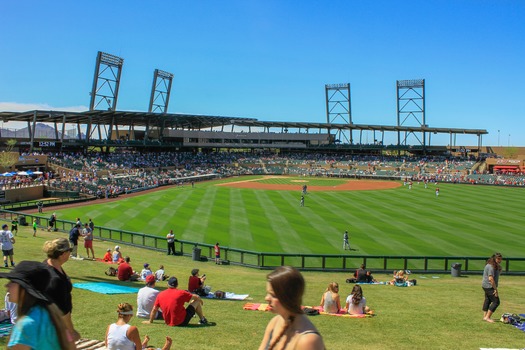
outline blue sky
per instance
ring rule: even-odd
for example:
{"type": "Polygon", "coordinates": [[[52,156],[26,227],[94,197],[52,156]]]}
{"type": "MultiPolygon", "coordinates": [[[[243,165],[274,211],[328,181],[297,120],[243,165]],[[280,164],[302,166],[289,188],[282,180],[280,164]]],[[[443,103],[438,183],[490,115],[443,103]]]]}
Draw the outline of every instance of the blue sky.
{"type": "MultiPolygon", "coordinates": [[[[154,69],[158,68],[175,74],[169,112],[251,117],[266,121],[293,121],[326,122],[325,84],[350,83],[352,94],[352,118],[354,123],[396,125],[396,80],[424,78],[426,82],[426,117],[428,126],[487,129],[491,133],[483,138],[483,145],[525,146],[525,0],[381,1],[261,1],[27,1],[21,0],[0,2],[0,111],[29,110],[36,108],[84,110],[88,109],[97,51],[104,51],[124,58],[118,105],[119,110],[147,111],[154,69]]],[[[478,140],[471,137],[457,142],[472,145],[478,140]]],[[[448,136],[440,143],[448,144],[448,136]]]]}

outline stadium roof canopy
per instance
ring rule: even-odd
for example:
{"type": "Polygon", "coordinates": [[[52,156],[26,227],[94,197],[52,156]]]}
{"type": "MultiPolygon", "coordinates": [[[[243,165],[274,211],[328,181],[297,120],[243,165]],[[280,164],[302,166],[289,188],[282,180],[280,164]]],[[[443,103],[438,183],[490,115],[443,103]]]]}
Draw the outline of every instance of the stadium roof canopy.
{"type": "Polygon", "coordinates": [[[234,117],[173,113],[160,114],[156,113],[125,111],[98,110],[81,112],[55,111],[34,110],[23,112],[0,112],[0,118],[5,122],[12,121],[34,123],[64,123],[83,124],[116,125],[141,127],[157,127],[196,130],[207,129],[229,125],[244,127],[250,127],[292,129],[311,129],[364,130],[396,132],[420,132],[437,133],[483,135],[489,133],[484,129],[448,128],[439,128],[424,126],[399,126],[356,124],[344,124],[301,122],[260,121],[254,118],[234,117]]]}
{"type": "Polygon", "coordinates": [[[123,111],[104,111],[98,110],[82,112],[54,111],[35,110],[24,112],[0,112],[0,117],[5,122],[11,121],[24,122],[56,123],[91,124],[110,125],[110,124],[142,126],[162,126],[170,128],[197,129],[204,129],[218,126],[231,125],[230,121],[241,120],[247,120],[250,118],[237,118],[218,116],[199,115],[189,114],[164,114],[143,112],[123,111]]]}
{"type": "Polygon", "coordinates": [[[263,122],[255,120],[240,120],[235,122],[232,124],[248,127],[263,127],[268,128],[272,127],[310,129],[330,129],[353,130],[360,130],[383,131],[395,132],[400,131],[415,132],[446,133],[467,134],[478,135],[489,134],[485,129],[446,128],[444,128],[413,126],[397,126],[379,125],[357,124],[312,123],[308,122],[263,122]]]}

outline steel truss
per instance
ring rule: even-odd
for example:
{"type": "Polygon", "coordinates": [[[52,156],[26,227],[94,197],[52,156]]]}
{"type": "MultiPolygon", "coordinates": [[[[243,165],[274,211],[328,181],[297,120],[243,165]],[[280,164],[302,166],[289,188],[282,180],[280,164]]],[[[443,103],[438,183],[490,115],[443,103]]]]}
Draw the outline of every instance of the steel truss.
{"type": "MultiPolygon", "coordinates": [[[[110,111],[116,111],[118,98],[118,94],[120,85],[120,81],[124,59],[117,56],[99,51],[97,55],[93,84],[91,94],[90,111],[103,109],[101,107],[110,111]]],[[[92,136],[96,129],[101,139],[101,127],[106,127],[99,124],[94,126],[93,127],[91,118],[87,127],[86,138],[89,140],[92,136]]],[[[115,124],[113,120],[108,130],[104,130],[110,135],[115,124]]]]}
{"type": "MultiPolygon", "coordinates": [[[[414,79],[412,80],[398,80],[396,84],[397,90],[397,126],[417,126],[423,128],[427,127],[425,115],[425,79],[414,79]]],[[[407,145],[407,140],[412,134],[424,149],[427,145],[426,138],[426,134],[423,129],[421,133],[421,139],[415,132],[409,131],[404,131],[403,139],[401,136],[402,131],[398,131],[398,145],[407,145]]]]}
{"type": "MultiPolygon", "coordinates": [[[[161,113],[167,114],[173,78],[173,74],[159,69],[155,69],[154,74],[149,106],[148,111],[150,113],[160,112],[161,113]]],[[[157,137],[162,140],[162,136],[164,131],[164,124],[159,127],[155,128],[158,132],[157,137]]],[[[146,141],[149,133],[149,124],[146,129],[146,141]]]]}
{"type": "MultiPolygon", "coordinates": [[[[327,116],[327,124],[343,124],[352,125],[351,101],[350,84],[348,83],[341,84],[329,84],[325,85],[326,110],[327,116]]],[[[353,144],[352,129],[346,130],[338,128],[336,132],[336,140],[343,141],[342,139],[351,144],[353,144]]]]}

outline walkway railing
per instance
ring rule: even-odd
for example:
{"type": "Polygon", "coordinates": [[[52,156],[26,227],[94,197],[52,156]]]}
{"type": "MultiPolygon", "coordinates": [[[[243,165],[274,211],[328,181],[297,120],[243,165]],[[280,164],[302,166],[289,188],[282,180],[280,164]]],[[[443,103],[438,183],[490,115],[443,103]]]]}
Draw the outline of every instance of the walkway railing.
{"type": "MultiPolygon", "coordinates": [[[[388,273],[398,269],[410,270],[414,273],[446,273],[450,271],[453,264],[461,264],[461,274],[481,274],[486,263],[487,257],[447,256],[406,256],[384,255],[359,255],[352,252],[345,254],[298,254],[259,252],[221,246],[221,260],[225,260],[232,264],[261,269],[272,269],[278,266],[287,265],[293,266],[302,270],[319,271],[339,271],[352,272],[362,264],[366,265],[369,270],[379,273],[383,272],[388,273]]],[[[94,237],[106,241],[160,251],[167,251],[167,245],[165,237],[98,226],[94,226],[94,237]]],[[[177,239],[175,243],[175,250],[178,255],[192,256],[196,260],[206,260],[214,258],[214,245],[177,239]]],[[[0,210],[0,219],[10,221],[16,217],[25,217],[25,222],[30,223],[36,218],[41,227],[49,227],[49,218],[36,215],[4,210],[0,210]]],[[[504,274],[525,275],[525,258],[505,257],[502,264],[504,274]]],[[[57,220],[55,227],[58,231],[68,233],[74,225],[74,221],[57,220]]]]}

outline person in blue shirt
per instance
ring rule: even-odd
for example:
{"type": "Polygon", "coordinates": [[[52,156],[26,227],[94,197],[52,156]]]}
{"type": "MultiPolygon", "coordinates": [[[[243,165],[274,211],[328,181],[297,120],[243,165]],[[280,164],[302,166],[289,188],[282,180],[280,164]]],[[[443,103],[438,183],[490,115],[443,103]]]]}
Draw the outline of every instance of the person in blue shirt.
{"type": "Polygon", "coordinates": [[[6,278],[10,281],[6,286],[9,293],[10,301],[18,304],[18,319],[13,328],[7,344],[7,349],[37,350],[76,349],[75,344],[69,341],[66,332],[66,328],[61,317],[61,313],[56,305],[51,303],[47,295],[43,293],[50,278],[49,270],[41,263],[32,261],[21,261],[14,269],[7,273],[0,273],[0,278],[6,278]]]}

